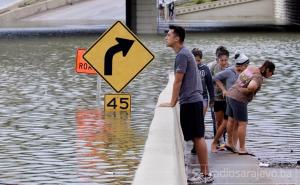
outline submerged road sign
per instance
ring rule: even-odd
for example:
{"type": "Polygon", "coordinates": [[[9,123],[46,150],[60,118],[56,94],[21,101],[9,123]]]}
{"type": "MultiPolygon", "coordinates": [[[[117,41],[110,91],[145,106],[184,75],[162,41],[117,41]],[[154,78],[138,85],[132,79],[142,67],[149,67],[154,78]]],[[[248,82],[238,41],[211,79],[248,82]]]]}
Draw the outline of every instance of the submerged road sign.
{"type": "Polygon", "coordinates": [[[93,74],[97,74],[95,70],[83,59],[83,55],[86,51],[86,49],[84,48],[78,48],[76,52],[76,62],[75,69],[77,73],[93,74]]]}
{"type": "Polygon", "coordinates": [[[122,111],[131,112],[131,95],[129,94],[105,94],[104,99],[104,108],[105,112],[120,112],[122,111]]]}
{"type": "Polygon", "coordinates": [[[116,92],[120,92],[142,71],[154,58],[154,56],[132,32],[122,23],[122,22],[118,21],[103,34],[100,37],[86,52],[83,57],[97,72],[116,92]]]}

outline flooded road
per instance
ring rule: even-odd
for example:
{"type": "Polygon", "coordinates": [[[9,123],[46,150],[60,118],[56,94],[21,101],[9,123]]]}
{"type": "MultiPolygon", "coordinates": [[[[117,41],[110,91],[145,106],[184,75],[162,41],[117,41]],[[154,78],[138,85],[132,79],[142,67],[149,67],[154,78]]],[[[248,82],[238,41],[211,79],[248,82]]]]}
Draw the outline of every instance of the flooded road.
{"type": "MultiPolygon", "coordinates": [[[[171,49],[164,47],[163,36],[141,35],[141,39],[148,48],[155,54],[156,58],[124,91],[132,94],[132,114],[104,114],[102,106],[98,106],[96,99],[97,79],[95,75],[76,74],[74,70],[76,48],[89,47],[98,37],[89,37],[35,38],[0,39],[0,75],[1,79],[0,88],[0,183],[24,184],[130,184],[140,160],[158,96],[168,81],[168,72],[173,69],[173,60],[175,55],[171,49]]],[[[263,87],[249,107],[249,118],[247,143],[250,150],[263,160],[295,163],[300,157],[300,89],[299,69],[300,51],[300,33],[204,33],[187,36],[186,44],[189,48],[198,47],[204,50],[204,62],[214,61],[214,51],[220,45],[226,45],[232,54],[237,49],[244,51],[254,64],[260,65],[263,59],[271,59],[277,66],[274,76],[270,79],[266,80],[263,87]]],[[[211,121],[207,113],[207,136],[212,134],[211,121]]],[[[113,93],[112,89],[103,82],[102,87],[103,93],[113,93]]]]}

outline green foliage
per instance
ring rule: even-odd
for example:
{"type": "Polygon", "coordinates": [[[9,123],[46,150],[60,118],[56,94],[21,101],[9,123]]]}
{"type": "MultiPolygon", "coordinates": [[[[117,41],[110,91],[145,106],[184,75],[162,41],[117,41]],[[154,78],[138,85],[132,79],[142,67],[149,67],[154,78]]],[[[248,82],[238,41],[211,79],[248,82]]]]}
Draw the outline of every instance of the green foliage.
{"type": "Polygon", "coordinates": [[[201,4],[206,2],[206,0],[194,0],[194,3],[197,4],[201,4]]]}
{"type": "Polygon", "coordinates": [[[194,0],[192,1],[196,4],[200,4],[208,2],[219,1],[217,0],[194,0]]]}

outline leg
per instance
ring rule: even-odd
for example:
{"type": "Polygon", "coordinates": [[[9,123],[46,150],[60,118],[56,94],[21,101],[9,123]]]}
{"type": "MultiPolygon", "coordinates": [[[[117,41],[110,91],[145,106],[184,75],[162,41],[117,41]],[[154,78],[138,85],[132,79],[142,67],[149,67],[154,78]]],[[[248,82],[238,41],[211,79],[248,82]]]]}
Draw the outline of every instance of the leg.
{"type": "MultiPolygon", "coordinates": [[[[226,122],[227,125],[228,120],[227,107],[227,103],[228,102],[224,101],[222,107],[224,114],[223,122],[226,122]]],[[[223,138],[225,144],[226,141],[226,135],[227,131],[225,127],[225,133],[224,131],[223,138]]]]}
{"type": "Polygon", "coordinates": [[[204,117],[205,117],[208,107],[208,99],[203,99],[203,113],[204,117]]]}
{"type": "Polygon", "coordinates": [[[224,116],[224,112],[222,111],[217,111],[219,112],[215,112],[216,126],[217,130],[218,128],[218,127],[222,125],[223,120],[224,116]]]}
{"type": "Polygon", "coordinates": [[[223,145],[226,141],[226,136],[227,130],[226,127],[227,129],[228,116],[227,118],[223,120],[222,125],[226,125],[225,126],[223,134],[223,138],[224,142],[223,145]]]}
{"type": "Polygon", "coordinates": [[[234,124],[233,139],[234,147],[236,148],[237,143],[238,139],[238,125],[239,125],[237,120],[234,120],[234,124]]]}
{"type": "Polygon", "coordinates": [[[244,153],[242,152],[246,152],[245,144],[246,134],[247,122],[241,121],[239,121],[238,132],[238,136],[240,147],[239,152],[244,153]]]}
{"type": "MultiPolygon", "coordinates": [[[[203,101],[203,120],[205,116],[207,111],[208,105],[208,101],[209,100],[205,99],[203,101]]],[[[196,154],[196,152],[195,143],[191,151],[192,154],[196,154]]]]}
{"type": "Polygon", "coordinates": [[[209,107],[205,106],[203,108],[203,113],[204,117],[205,117],[207,110],[207,108],[209,107]]]}
{"type": "Polygon", "coordinates": [[[200,166],[200,169],[201,171],[204,175],[208,175],[209,174],[208,163],[208,157],[207,146],[204,138],[203,137],[201,138],[194,138],[194,144],[196,147],[197,154],[200,166]]]}
{"type": "Polygon", "coordinates": [[[247,126],[248,118],[247,104],[242,102],[237,101],[229,98],[230,103],[232,104],[234,117],[237,121],[238,122],[237,135],[239,136],[231,143],[228,143],[232,146],[234,146],[234,145],[237,140],[238,137],[239,140],[240,148],[240,152],[244,152],[246,151],[245,147],[246,131],[247,126]]]}
{"type": "Polygon", "coordinates": [[[233,118],[229,116],[228,118],[227,129],[227,145],[231,147],[235,146],[234,145],[233,137],[234,131],[234,120],[233,118]]]}
{"type": "Polygon", "coordinates": [[[213,127],[213,131],[215,137],[216,134],[216,129],[217,131],[216,126],[216,124],[214,111],[212,107],[210,108],[212,121],[213,127]]]}
{"type": "Polygon", "coordinates": [[[211,145],[211,152],[217,152],[217,145],[219,140],[223,134],[226,129],[227,124],[227,120],[226,122],[223,122],[221,126],[218,128],[215,136],[211,145]]]}

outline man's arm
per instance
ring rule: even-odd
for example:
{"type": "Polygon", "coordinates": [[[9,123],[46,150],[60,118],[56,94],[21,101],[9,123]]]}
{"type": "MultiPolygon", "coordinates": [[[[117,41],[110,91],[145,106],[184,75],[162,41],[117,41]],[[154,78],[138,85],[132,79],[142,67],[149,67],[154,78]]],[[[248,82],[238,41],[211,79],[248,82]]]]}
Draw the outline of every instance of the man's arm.
{"type": "Polygon", "coordinates": [[[182,82],[184,75],[184,73],[176,72],[175,75],[175,79],[173,85],[172,95],[171,102],[169,103],[163,103],[158,106],[165,107],[174,107],[176,104],[178,100],[180,90],[182,82]]]}

